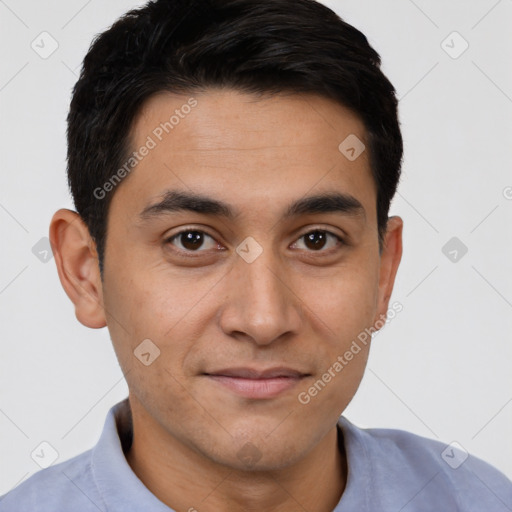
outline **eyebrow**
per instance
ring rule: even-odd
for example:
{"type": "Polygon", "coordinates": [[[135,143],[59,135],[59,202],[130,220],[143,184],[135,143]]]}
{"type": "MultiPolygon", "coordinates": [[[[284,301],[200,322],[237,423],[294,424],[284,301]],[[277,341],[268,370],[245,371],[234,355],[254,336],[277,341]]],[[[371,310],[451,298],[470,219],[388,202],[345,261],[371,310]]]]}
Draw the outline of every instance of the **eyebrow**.
{"type": "MultiPolygon", "coordinates": [[[[229,220],[234,219],[241,213],[224,202],[201,194],[175,190],[167,190],[161,200],[146,207],[138,216],[143,223],[170,213],[186,211],[225,218],[229,220]]],[[[359,217],[366,220],[366,212],[360,201],[350,194],[337,192],[326,192],[302,198],[291,203],[286,209],[283,218],[287,218],[310,214],[333,213],[339,213],[350,216],[359,217]]]]}

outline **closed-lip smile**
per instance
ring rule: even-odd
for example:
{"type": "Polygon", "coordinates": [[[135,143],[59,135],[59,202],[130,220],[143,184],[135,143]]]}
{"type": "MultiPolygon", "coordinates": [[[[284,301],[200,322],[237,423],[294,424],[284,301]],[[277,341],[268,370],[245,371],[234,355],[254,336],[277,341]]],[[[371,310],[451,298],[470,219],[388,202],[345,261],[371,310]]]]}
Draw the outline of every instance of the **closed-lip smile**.
{"type": "Polygon", "coordinates": [[[301,379],[310,375],[284,366],[280,366],[264,369],[259,369],[247,367],[228,368],[204,373],[210,379],[233,392],[246,398],[259,399],[266,399],[273,398],[296,386],[301,379]]]}

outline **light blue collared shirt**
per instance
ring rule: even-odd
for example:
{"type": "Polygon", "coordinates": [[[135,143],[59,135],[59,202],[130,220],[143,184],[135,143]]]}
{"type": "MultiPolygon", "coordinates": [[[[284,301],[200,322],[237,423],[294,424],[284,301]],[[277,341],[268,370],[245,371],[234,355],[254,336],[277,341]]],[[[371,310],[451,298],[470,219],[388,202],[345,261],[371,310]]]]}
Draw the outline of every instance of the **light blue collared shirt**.
{"type": "MultiPolygon", "coordinates": [[[[481,460],[442,443],[399,430],[389,429],[361,429],[342,416],[337,423],[343,435],[338,438],[344,442],[348,467],[348,476],[345,490],[334,512],[512,512],[512,482],[496,469],[481,460]]],[[[93,448],[69,460],[53,465],[34,474],[0,499],[0,512],[174,512],[150,492],[134,473],[125,458],[123,448],[130,445],[132,435],[129,402],[125,399],[112,407],[108,413],[100,439],[93,448]]],[[[190,505],[201,512],[200,503],[190,505]]]]}

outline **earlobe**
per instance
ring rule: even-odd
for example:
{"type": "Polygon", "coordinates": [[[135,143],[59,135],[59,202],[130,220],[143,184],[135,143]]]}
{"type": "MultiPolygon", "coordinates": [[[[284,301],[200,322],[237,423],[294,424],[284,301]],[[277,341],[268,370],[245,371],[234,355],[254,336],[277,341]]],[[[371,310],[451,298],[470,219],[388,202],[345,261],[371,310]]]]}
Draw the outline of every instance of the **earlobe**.
{"type": "Polygon", "coordinates": [[[385,236],[383,250],[380,259],[378,301],[377,314],[374,320],[376,322],[378,318],[384,318],[387,313],[390,298],[393,290],[395,279],[402,256],[402,240],[403,220],[397,216],[389,217],[385,236]]]}
{"type": "Polygon", "coordinates": [[[53,216],[50,224],[49,237],[58,271],[59,278],[66,293],[75,306],[75,313],[78,320],[84,325],[91,328],[99,328],[107,326],[103,303],[103,290],[99,270],[98,259],[95,244],[91,237],[88,229],[78,213],[67,209],[60,209],[53,216]]]}

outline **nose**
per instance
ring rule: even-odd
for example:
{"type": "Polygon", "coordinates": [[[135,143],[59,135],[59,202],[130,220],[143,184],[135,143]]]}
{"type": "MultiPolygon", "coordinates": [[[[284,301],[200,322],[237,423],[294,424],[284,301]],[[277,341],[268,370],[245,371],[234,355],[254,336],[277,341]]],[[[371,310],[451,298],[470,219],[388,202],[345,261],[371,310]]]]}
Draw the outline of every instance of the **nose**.
{"type": "Polygon", "coordinates": [[[223,302],[220,317],[220,326],[226,334],[241,339],[249,339],[257,345],[267,345],[290,334],[299,332],[302,320],[301,310],[301,300],[294,293],[286,271],[282,266],[278,258],[273,255],[272,250],[268,249],[263,251],[255,260],[249,263],[241,257],[237,257],[236,262],[224,281],[225,290],[223,296],[227,299],[223,302]]]}

